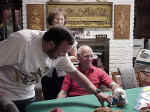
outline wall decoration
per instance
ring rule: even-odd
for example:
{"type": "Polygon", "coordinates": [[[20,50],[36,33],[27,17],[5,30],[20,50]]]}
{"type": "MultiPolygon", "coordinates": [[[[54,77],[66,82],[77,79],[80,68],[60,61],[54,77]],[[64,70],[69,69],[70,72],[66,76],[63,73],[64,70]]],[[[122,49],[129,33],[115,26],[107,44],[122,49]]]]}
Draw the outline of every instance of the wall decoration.
{"type": "Polygon", "coordinates": [[[130,5],[115,5],[114,8],[114,39],[129,39],[130,35],[130,5]]]}
{"type": "Polygon", "coordinates": [[[68,3],[62,2],[48,2],[47,5],[47,16],[49,12],[55,8],[63,8],[67,14],[68,15],[67,22],[66,26],[72,28],[111,28],[112,26],[112,2],[66,2],[68,3]]]}
{"type": "Polygon", "coordinates": [[[42,4],[27,4],[27,28],[31,29],[40,30],[44,30],[44,5],[42,4]]]}

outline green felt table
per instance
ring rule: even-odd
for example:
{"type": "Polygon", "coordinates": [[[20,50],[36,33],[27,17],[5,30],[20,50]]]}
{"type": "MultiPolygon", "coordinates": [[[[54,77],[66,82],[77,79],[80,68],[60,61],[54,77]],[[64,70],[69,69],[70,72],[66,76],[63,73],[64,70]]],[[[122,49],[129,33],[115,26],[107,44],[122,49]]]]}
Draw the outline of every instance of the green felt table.
{"type": "MultiPolygon", "coordinates": [[[[99,107],[100,105],[100,104],[97,99],[94,95],[86,95],[84,96],[71,97],[60,99],[50,100],[35,102],[28,106],[27,108],[27,112],[50,112],[50,110],[55,109],[53,108],[59,107],[65,112],[93,112],[95,108],[99,107]]],[[[128,101],[129,103],[124,107],[123,108],[115,107],[111,108],[114,110],[123,110],[123,112],[136,112],[136,109],[135,111],[134,107],[136,104],[136,99],[137,99],[139,94],[140,88],[136,88],[132,89],[127,89],[126,92],[128,97],[128,101]]],[[[106,103],[105,105],[107,105],[106,103]]]]}

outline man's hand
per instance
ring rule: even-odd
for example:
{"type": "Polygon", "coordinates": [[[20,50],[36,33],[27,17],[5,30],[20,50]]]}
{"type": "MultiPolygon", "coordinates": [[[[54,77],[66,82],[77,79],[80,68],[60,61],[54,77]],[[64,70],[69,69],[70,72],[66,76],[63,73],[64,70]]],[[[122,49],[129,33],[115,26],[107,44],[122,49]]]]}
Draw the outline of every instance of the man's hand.
{"type": "Polygon", "coordinates": [[[111,104],[112,100],[112,96],[111,96],[107,94],[103,94],[105,93],[101,92],[97,94],[96,95],[97,98],[101,104],[102,107],[104,107],[104,103],[105,101],[109,104],[111,104]]]}
{"type": "Polygon", "coordinates": [[[60,58],[56,59],[56,64],[55,62],[56,66],[56,69],[59,70],[64,71],[68,73],[70,73],[77,70],[76,69],[76,68],[71,61],[68,56],[61,56],[63,57],[58,57],[60,58]]]}
{"type": "Polygon", "coordinates": [[[113,94],[114,97],[119,97],[121,95],[127,96],[126,95],[125,89],[124,91],[123,89],[119,87],[119,88],[114,89],[113,94]]]}
{"type": "Polygon", "coordinates": [[[113,97],[117,99],[121,99],[119,98],[121,97],[125,105],[126,104],[128,103],[127,99],[127,96],[125,90],[124,90],[121,88],[117,88],[115,89],[114,89],[113,93],[113,97]]]}
{"type": "Polygon", "coordinates": [[[4,96],[0,96],[0,112],[19,112],[18,108],[16,106],[13,102],[6,97],[4,96]]]}

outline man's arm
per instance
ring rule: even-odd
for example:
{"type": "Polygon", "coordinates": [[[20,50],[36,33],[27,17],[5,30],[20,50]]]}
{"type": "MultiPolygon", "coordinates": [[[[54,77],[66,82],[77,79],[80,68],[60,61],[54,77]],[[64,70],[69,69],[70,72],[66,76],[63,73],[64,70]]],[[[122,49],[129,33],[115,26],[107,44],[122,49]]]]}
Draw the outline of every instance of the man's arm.
{"type": "Polygon", "coordinates": [[[114,82],[110,83],[109,87],[112,89],[113,92],[116,88],[120,88],[120,86],[116,83],[113,81],[114,82]]]}
{"type": "Polygon", "coordinates": [[[96,87],[84,74],[77,70],[75,71],[74,71],[70,73],[70,77],[74,80],[82,87],[86,89],[90,94],[94,94],[97,98],[101,104],[102,108],[104,105],[105,100],[107,103],[111,104],[111,96],[103,93],[101,90],[100,92],[98,88],[96,88],[96,87]]]}
{"type": "MultiPolygon", "coordinates": [[[[75,71],[69,73],[70,75],[68,76],[70,76],[72,80],[74,80],[82,87],[87,89],[89,93],[94,94],[96,94],[96,89],[98,89],[94,86],[96,85],[93,85],[93,83],[89,81],[89,80],[86,76],[76,69],[75,71]]],[[[63,98],[67,96],[67,91],[61,90],[58,95],[58,98],[63,98]]],[[[66,76],[65,78],[67,78],[66,76]]]]}
{"type": "Polygon", "coordinates": [[[57,98],[64,98],[68,96],[70,88],[71,88],[71,81],[72,83],[70,76],[70,74],[67,74],[64,78],[63,83],[61,89],[62,90],[58,93],[57,98]]]}
{"type": "Polygon", "coordinates": [[[67,92],[63,90],[62,90],[58,93],[57,98],[63,98],[67,97],[67,92]]]}
{"type": "Polygon", "coordinates": [[[94,84],[90,81],[89,80],[84,74],[77,70],[75,71],[74,71],[70,73],[70,77],[78,83],[81,87],[86,88],[89,93],[94,94],[96,93],[96,89],[97,89],[94,84]]]}
{"type": "Polygon", "coordinates": [[[100,73],[100,79],[103,83],[103,84],[112,89],[112,91],[113,91],[118,88],[121,88],[117,83],[112,80],[112,79],[106,72],[102,71],[100,73]]]}
{"type": "Polygon", "coordinates": [[[17,107],[11,100],[6,97],[8,96],[0,96],[0,112],[19,112],[18,108],[17,107]]]}

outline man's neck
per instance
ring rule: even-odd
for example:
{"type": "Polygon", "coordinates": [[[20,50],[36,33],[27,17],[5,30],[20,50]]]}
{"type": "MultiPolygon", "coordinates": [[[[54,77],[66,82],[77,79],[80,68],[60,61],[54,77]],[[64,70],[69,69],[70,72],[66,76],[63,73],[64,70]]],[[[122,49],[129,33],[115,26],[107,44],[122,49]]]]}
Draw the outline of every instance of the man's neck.
{"type": "Polygon", "coordinates": [[[87,72],[89,70],[90,66],[91,65],[87,66],[83,65],[79,65],[81,71],[83,72],[87,72]]]}

